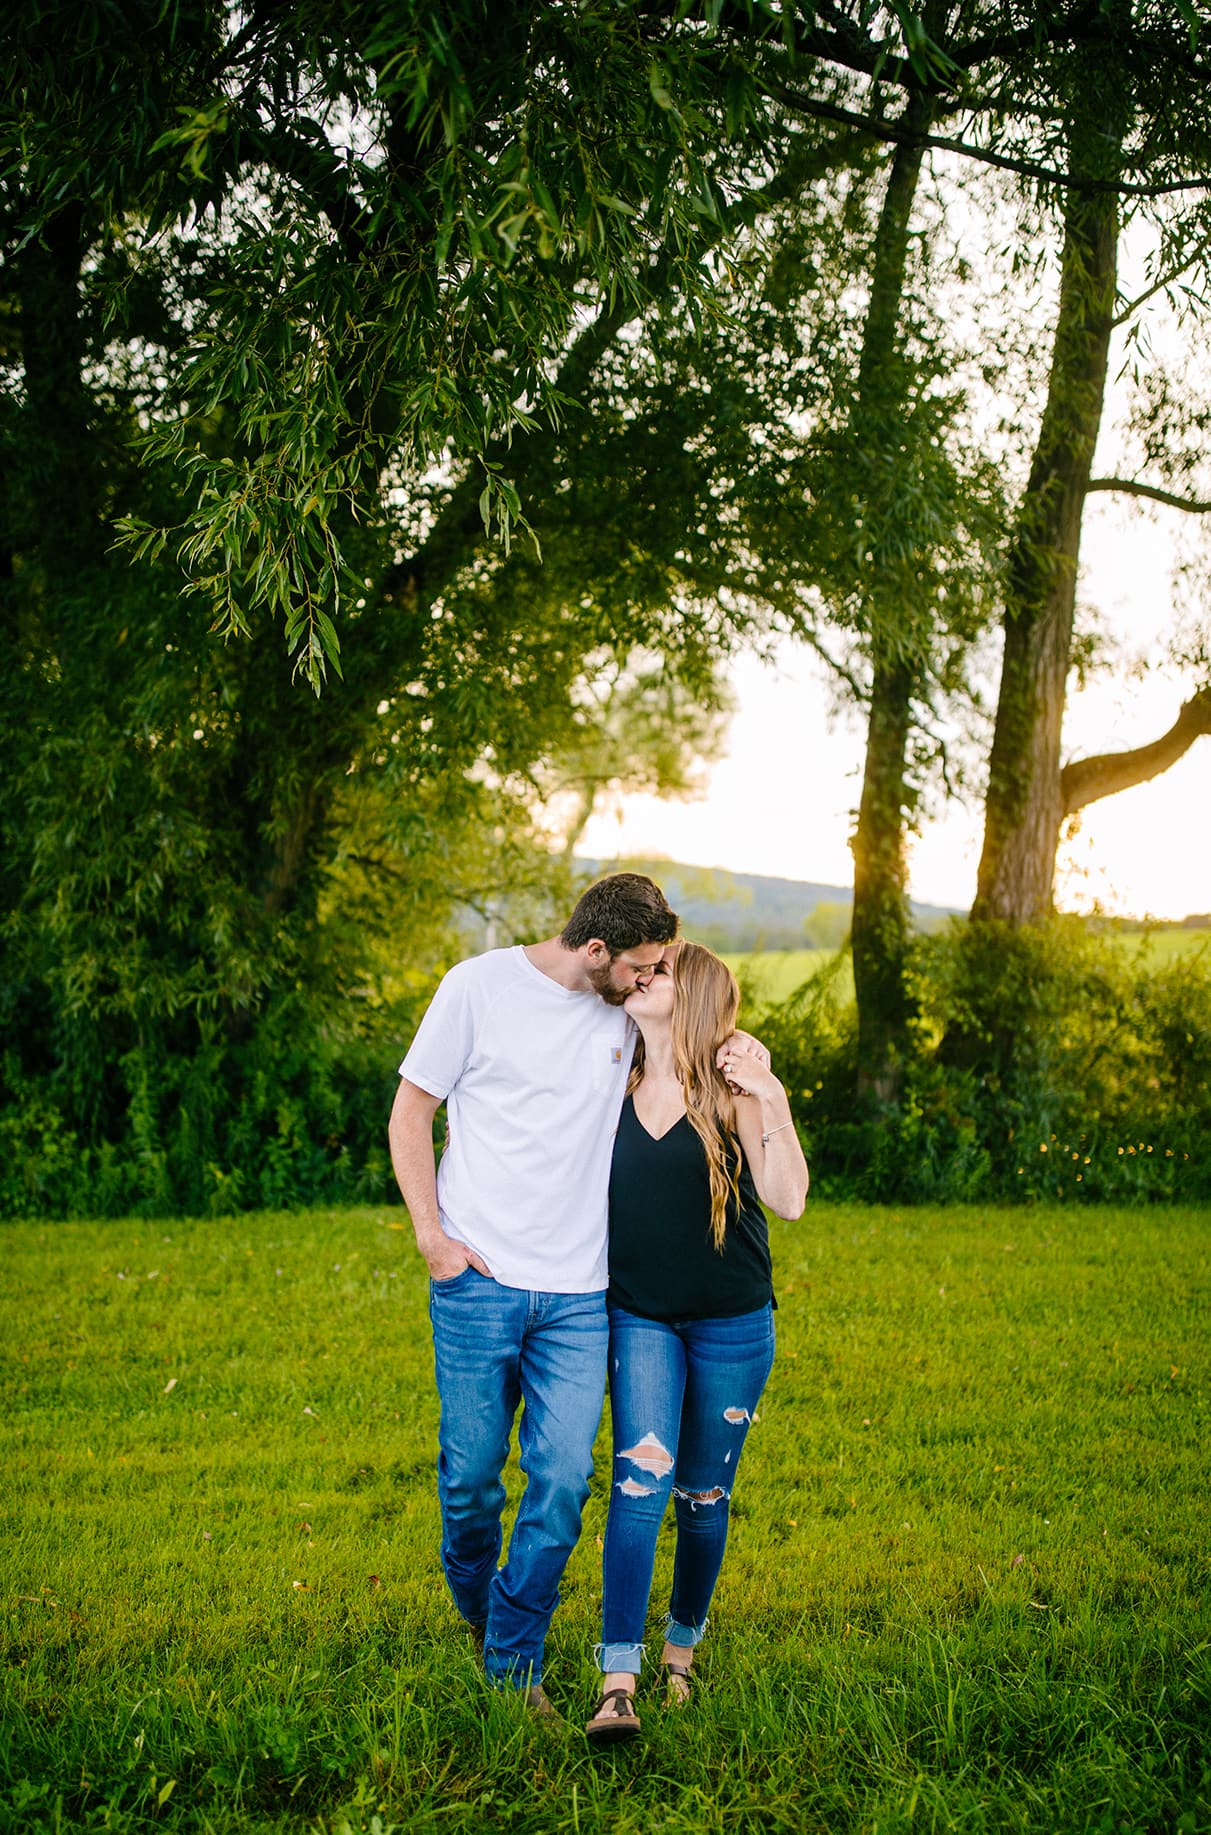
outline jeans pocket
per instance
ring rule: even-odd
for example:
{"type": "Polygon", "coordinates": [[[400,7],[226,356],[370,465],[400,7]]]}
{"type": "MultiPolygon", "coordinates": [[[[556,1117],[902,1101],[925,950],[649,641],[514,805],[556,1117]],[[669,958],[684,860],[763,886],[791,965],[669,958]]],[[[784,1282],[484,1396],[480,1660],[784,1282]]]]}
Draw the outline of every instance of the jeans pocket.
{"type": "Polygon", "coordinates": [[[448,1294],[474,1279],[484,1279],[469,1262],[459,1273],[452,1277],[440,1281],[430,1278],[430,1287],[432,1295],[443,1295],[448,1294]]]}

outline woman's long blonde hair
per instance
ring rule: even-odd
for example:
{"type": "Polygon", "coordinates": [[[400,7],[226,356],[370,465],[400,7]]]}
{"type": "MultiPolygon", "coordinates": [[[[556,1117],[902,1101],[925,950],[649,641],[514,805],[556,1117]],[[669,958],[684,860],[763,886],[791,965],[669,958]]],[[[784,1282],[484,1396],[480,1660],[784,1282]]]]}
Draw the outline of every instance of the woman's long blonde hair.
{"type": "MultiPolygon", "coordinates": [[[[711,1236],[717,1252],[724,1248],[729,1205],[739,1201],[740,1146],[735,1133],[735,1109],[732,1095],[715,1061],[719,1046],[735,1029],[740,997],[737,981],[728,966],[707,947],[688,941],[669,946],[673,965],[674,1001],[671,1023],[671,1042],[676,1072],[683,1089],[688,1120],[702,1143],[707,1158],[711,1204],[711,1236]]],[[[644,1041],[640,1034],[627,1087],[629,1094],[641,1080],[645,1065],[644,1041]]]]}

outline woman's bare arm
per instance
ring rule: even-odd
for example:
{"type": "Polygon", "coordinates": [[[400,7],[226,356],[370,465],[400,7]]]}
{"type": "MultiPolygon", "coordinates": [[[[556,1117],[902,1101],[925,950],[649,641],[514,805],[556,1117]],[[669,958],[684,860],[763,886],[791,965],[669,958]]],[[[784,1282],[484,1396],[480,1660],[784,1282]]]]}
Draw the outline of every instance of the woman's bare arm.
{"type": "Polygon", "coordinates": [[[730,1050],[722,1069],[736,1095],[736,1130],[760,1200],[777,1215],[790,1221],[798,1218],[804,1209],[809,1183],[807,1163],[794,1126],[785,1089],[770,1069],[751,1051],[738,1044],[730,1050]]]}

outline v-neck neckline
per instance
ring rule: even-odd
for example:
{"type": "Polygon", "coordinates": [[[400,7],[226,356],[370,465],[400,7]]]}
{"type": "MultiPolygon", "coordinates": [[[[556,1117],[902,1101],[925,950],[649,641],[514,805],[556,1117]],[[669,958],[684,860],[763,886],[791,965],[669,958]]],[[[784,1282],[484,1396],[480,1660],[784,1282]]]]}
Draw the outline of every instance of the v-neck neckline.
{"type": "Polygon", "coordinates": [[[652,1133],[639,1115],[632,1096],[630,1100],[633,1117],[637,1125],[644,1133],[648,1140],[654,1144],[660,1144],[683,1122],[688,1120],[687,1112],[683,1110],[682,1114],[659,1135],[652,1133]]]}

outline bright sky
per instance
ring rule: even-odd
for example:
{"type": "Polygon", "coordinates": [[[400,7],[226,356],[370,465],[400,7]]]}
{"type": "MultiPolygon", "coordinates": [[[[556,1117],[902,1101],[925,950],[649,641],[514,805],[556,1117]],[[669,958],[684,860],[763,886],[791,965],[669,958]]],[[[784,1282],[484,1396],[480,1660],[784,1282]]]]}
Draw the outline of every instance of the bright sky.
{"type": "MultiPolygon", "coordinates": [[[[705,795],[695,802],[669,802],[638,795],[593,818],[579,848],[585,855],[660,854],[685,863],[844,885],[853,882],[848,843],[860,790],[864,731],[854,716],[831,717],[822,669],[804,646],[787,641],[772,668],[743,656],[732,672],[739,708],[730,732],[728,755],[706,776],[705,795]]],[[[1159,664],[1169,621],[1170,524],[1096,498],[1090,502],[1083,541],[1081,598],[1095,607],[1118,648],[1114,665],[1069,699],[1064,735],[1064,758],[1129,748],[1152,741],[1169,728],[1194,684],[1159,666],[1142,676],[1131,665],[1140,656],[1159,664]]],[[[1173,918],[1211,910],[1211,736],[1203,736],[1174,768],[1151,782],[1088,807],[1076,837],[1061,848],[1056,901],[1065,910],[1100,907],[1114,914],[1173,918]]],[[[981,808],[953,802],[927,822],[911,853],[911,892],[918,901],[966,910],[973,898],[982,832],[981,808]]]]}

